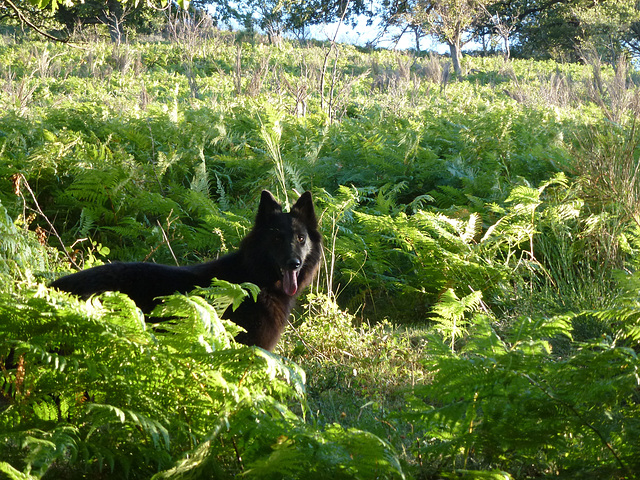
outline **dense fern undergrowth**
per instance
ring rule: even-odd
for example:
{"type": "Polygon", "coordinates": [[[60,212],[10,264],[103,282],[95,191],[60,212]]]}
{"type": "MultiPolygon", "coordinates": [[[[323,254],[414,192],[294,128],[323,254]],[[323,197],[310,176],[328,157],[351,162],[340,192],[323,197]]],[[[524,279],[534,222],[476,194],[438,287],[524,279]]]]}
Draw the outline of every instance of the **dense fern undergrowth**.
{"type": "Polygon", "coordinates": [[[464,77],[448,78],[446,59],[385,51],[361,51],[351,46],[239,43],[230,35],[186,31],[172,42],[84,43],[77,48],[0,36],[0,371],[0,477],[13,479],[60,478],[383,478],[637,478],[640,467],[640,305],[638,300],[640,229],[637,73],[623,61],[611,67],[593,60],[584,65],[466,57],[464,77]],[[271,189],[284,204],[304,190],[312,190],[325,240],[323,264],[316,282],[302,297],[275,355],[234,343],[235,326],[221,319],[222,311],[252,294],[250,289],[221,282],[187,296],[169,296],[156,313],[170,318],[159,327],[147,325],[133,303],[123,295],[107,294],[85,302],[45,287],[51,280],[68,271],[115,260],[186,264],[208,260],[233,249],[251,226],[261,189],[271,189]]]}

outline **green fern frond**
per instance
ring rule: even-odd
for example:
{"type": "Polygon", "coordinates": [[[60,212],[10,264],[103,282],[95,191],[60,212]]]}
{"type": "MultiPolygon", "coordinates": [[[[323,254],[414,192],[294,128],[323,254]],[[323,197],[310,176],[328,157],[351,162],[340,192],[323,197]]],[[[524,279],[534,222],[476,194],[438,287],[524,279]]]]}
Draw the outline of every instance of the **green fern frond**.
{"type": "Polygon", "coordinates": [[[134,410],[118,408],[112,405],[92,403],[87,406],[86,413],[91,420],[94,426],[88,431],[87,436],[93,435],[98,428],[103,428],[114,421],[121,424],[130,423],[144,432],[151,438],[154,448],[168,450],[170,447],[170,435],[168,430],[162,423],[134,410]]]}
{"type": "Polygon", "coordinates": [[[304,185],[306,184],[305,176],[302,171],[299,167],[290,162],[284,162],[284,170],[288,179],[289,186],[295,191],[299,193],[299,194],[305,191],[304,185]]]}
{"type": "Polygon", "coordinates": [[[505,200],[505,204],[522,205],[524,209],[527,206],[531,206],[529,205],[537,206],[541,203],[540,196],[541,190],[524,185],[520,185],[513,188],[508,196],[505,200]]]}
{"type": "Polygon", "coordinates": [[[636,432],[640,425],[634,413],[627,408],[626,399],[633,395],[635,374],[628,370],[630,351],[599,340],[583,347],[563,358],[557,357],[550,347],[550,342],[571,335],[571,316],[536,319],[524,318],[510,326],[502,335],[497,333],[492,317],[475,314],[464,346],[458,353],[431,345],[435,359],[432,367],[437,373],[430,383],[415,390],[418,397],[411,418],[422,418],[430,427],[429,434],[439,441],[434,444],[432,440],[422,453],[432,455],[455,455],[462,464],[472,447],[475,460],[490,461],[494,452],[511,450],[510,463],[557,462],[562,472],[578,468],[586,451],[602,455],[602,463],[590,465],[591,472],[616,471],[626,476],[635,463],[629,456],[629,436],[620,427],[636,432]],[[551,442],[561,450],[579,448],[580,454],[563,457],[547,450],[540,459],[541,446],[551,442]],[[419,417],[420,398],[428,399],[438,407],[426,406],[419,417]],[[602,368],[609,372],[601,376],[602,368]]]}
{"type": "Polygon", "coordinates": [[[12,467],[9,463],[2,461],[0,463],[0,471],[6,475],[9,480],[37,480],[41,477],[39,476],[21,472],[12,467]]]}
{"type": "Polygon", "coordinates": [[[442,209],[450,207],[453,205],[464,205],[466,201],[464,193],[461,189],[447,185],[439,185],[437,189],[430,192],[430,195],[434,200],[437,206],[442,209]]]}
{"type": "Polygon", "coordinates": [[[466,243],[472,243],[477,236],[482,230],[482,220],[480,215],[476,213],[472,213],[470,216],[468,221],[461,236],[462,241],[466,243]]]}
{"type": "Polygon", "coordinates": [[[206,161],[204,154],[200,151],[200,162],[195,168],[195,172],[191,180],[190,185],[190,189],[203,195],[208,196],[210,189],[210,181],[206,161]]]}
{"type": "Polygon", "coordinates": [[[533,340],[542,342],[562,336],[572,340],[572,318],[576,315],[572,314],[565,314],[556,316],[549,318],[542,317],[534,318],[523,318],[513,326],[511,335],[507,337],[512,349],[516,349],[525,344],[530,344],[533,340]]]}
{"type": "Polygon", "coordinates": [[[233,186],[231,178],[227,175],[223,175],[218,172],[213,172],[216,179],[216,191],[218,195],[218,201],[220,206],[223,211],[228,211],[231,207],[230,199],[227,194],[227,190],[224,185],[223,178],[229,183],[229,187],[233,186]]]}
{"type": "Polygon", "coordinates": [[[157,328],[174,334],[164,338],[167,344],[179,350],[183,341],[182,337],[188,334],[194,334],[199,338],[198,345],[208,352],[215,351],[226,348],[230,348],[233,338],[240,330],[235,324],[221,320],[217,311],[200,296],[173,295],[165,298],[163,302],[156,307],[152,313],[152,317],[172,319],[180,319],[164,323],[157,328]]]}
{"type": "Polygon", "coordinates": [[[73,182],[64,193],[82,202],[86,202],[99,207],[112,210],[117,210],[121,206],[125,193],[126,187],[130,186],[133,179],[133,172],[122,168],[114,168],[110,170],[85,170],[78,173],[73,182]]]}
{"type": "Polygon", "coordinates": [[[451,347],[451,351],[455,352],[455,339],[463,336],[466,332],[466,326],[468,322],[465,320],[465,316],[470,313],[476,312],[480,307],[482,300],[482,292],[478,291],[470,294],[462,298],[458,298],[453,289],[447,289],[441,296],[438,302],[433,308],[433,312],[436,316],[432,319],[437,323],[437,328],[446,337],[450,337],[451,347]]]}
{"type": "Polygon", "coordinates": [[[158,152],[156,162],[156,168],[157,174],[160,179],[164,177],[167,171],[174,165],[180,162],[183,157],[178,152],[174,151],[170,151],[170,153],[168,154],[164,152],[158,152]]]}
{"type": "Polygon", "coordinates": [[[422,194],[424,195],[419,195],[409,204],[409,208],[411,212],[415,214],[420,210],[424,209],[426,203],[431,202],[436,202],[433,196],[426,194],[422,194]]]}
{"type": "Polygon", "coordinates": [[[75,229],[77,238],[86,238],[90,236],[91,231],[95,228],[97,217],[96,213],[92,210],[84,207],[81,211],[79,220],[75,229]]]}

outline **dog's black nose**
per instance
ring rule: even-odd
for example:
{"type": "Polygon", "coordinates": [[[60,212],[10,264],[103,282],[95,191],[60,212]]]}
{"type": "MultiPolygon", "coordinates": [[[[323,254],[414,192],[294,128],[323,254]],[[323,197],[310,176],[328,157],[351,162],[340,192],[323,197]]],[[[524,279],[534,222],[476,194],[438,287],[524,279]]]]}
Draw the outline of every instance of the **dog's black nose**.
{"type": "Polygon", "coordinates": [[[291,259],[287,264],[287,268],[291,270],[294,270],[299,269],[302,263],[300,259],[291,259]]]}

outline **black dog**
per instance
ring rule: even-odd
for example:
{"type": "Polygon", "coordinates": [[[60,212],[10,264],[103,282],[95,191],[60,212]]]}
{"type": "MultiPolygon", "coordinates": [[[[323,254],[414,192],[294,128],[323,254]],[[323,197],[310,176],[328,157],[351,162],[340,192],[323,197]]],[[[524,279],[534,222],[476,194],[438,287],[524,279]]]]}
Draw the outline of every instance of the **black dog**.
{"type": "Polygon", "coordinates": [[[56,280],[51,286],[84,298],[107,291],[117,291],[127,294],[146,315],[160,302],[156,298],[176,293],[186,293],[197,287],[208,287],[214,277],[234,283],[252,282],[261,288],[256,302],[247,299],[234,311],[228,310],[224,316],[246,329],[246,333],[238,335],[237,340],[247,345],[256,345],[267,350],[272,350],[281,336],[298,292],[310,284],[318,268],[322,252],[322,237],[318,230],[315,212],[310,192],[304,192],[288,213],[283,213],[281,206],[266,189],[262,193],[254,228],[242,241],[238,250],[211,262],[180,267],[148,263],[112,263],[85,270],[56,280]]]}

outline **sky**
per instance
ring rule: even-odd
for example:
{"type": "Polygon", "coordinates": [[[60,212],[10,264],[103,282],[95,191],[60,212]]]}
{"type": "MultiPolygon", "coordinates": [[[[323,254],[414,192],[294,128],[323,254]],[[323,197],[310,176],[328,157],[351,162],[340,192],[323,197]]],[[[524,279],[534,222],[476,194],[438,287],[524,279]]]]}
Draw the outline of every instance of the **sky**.
{"type": "MultiPolygon", "coordinates": [[[[370,41],[375,39],[381,29],[380,21],[371,26],[367,26],[366,17],[362,15],[357,19],[355,28],[351,26],[351,22],[340,24],[336,22],[330,24],[318,25],[310,27],[310,37],[320,40],[332,40],[339,25],[338,35],[335,40],[340,43],[345,43],[363,46],[370,41]]],[[[399,33],[399,29],[392,30],[376,43],[376,46],[380,48],[398,49],[403,50],[411,48],[415,48],[415,39],[412,33],[405,34],[398,43],[392,39],[393,35],[399,33]]],[[[431,37],[427,37],[420,40],[421,49],[435,51],[439,53],[444,53],[449,50],[443,45],[436,42],[431,37]]],[[[231,20],[231,29],[236,30],[240,27],[231,20]]]]}
{"type": "MultiPolygon", "coordinates": [[[[364,17],[357,23],[355,28],[347,24],[340,24],[338,34],[336,41],[340,43],[346,43],[364,46],[368,42],[376,38],[381,27],[379,25],[367,26],[364,17]]],[[[393,30],[379,41],[376,46],[390,49],[395,48],[403,50],[410,48],[415,48],[415,39],[412,33],[405,34],[397,44],[391,37],[395,34],[399,33],[399,29],[393,30]]],[[[310,28],[311,36],[320,40],[332,39],[338,26],[337,21],[336,23],[315,26],[310,28]]],[[[420,43],[422,50],[434,50],[443,53],[447,50],[445,46],[438,43],[429,38],[421,38],[420,43]]]]}

